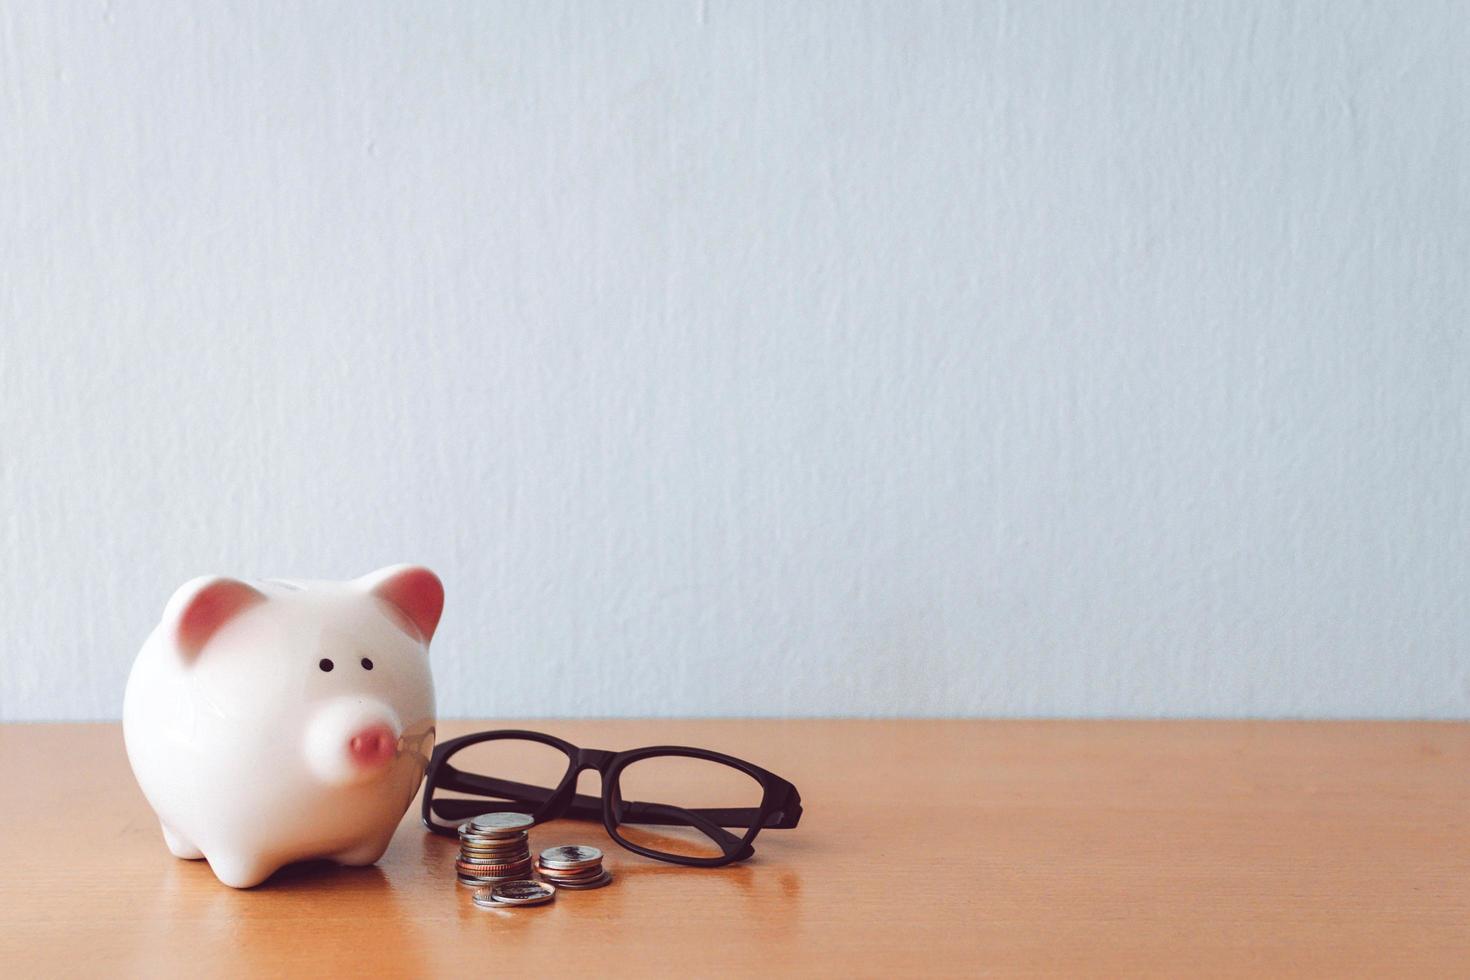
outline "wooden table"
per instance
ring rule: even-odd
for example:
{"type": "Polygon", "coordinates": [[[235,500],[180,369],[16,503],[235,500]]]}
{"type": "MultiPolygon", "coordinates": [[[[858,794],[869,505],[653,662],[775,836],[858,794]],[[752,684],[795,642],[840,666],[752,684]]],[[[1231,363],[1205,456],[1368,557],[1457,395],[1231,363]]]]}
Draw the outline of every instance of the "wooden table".
{"type": "MultiPolygon", "coordinates": [[[[0,962],[4,975],[183,976],[255,974],[449,976],[749,975],[763,973],[844,976],[1035,974],[1137,975],[1265,974],[1466,976],[1470,968],[1470,726],[1459,724],[888,721],[552,721],[530,724],[584,745],[614,749],[668,741],[717,748],[768,766],[800,787],[806,812],[799,829],[761,835],[756,860],[712,872],[642,860],[610,843],[599,826],[567,821],[536,828],[532,846],[580,840],[604,847],[618,881],[603,890],[562,894],[552,906],[506,913],[478,911],[452,877],[454,842],[424,833],[411,809],[383,862],[368,870],[301,865],[248,892],[221,887],[205,865],[170,858],[130,773],[116,725],[1,725],[0,962]]],[[[440,737],[487,726],[447,723],[440,737]]]]}

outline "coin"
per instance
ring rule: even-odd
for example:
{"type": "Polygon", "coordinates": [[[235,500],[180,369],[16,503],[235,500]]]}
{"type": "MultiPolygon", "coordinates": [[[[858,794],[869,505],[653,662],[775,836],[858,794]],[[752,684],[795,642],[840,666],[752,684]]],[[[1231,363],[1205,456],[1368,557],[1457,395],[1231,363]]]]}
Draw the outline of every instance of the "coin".
{"type": "Polygon", "coordinates": [[[529,857],[524,857],[517,859],[501,859],[489,861],[470,860],[460,856],[457,862],[459,866],[476,870],[484,870],[522,865],[531,863],[529,857]]]}
{"type": "Polygon", "coordinates": [[[485,831],[470,829],[467,825],[458,833],[462,841],[482,842],[492,844],[506,843],[526,839],[527,831],[523,829],[515,829],[500,831],[485,831]]]}
{"type": "Polygon", "coordinates": [[[556,890],[589,890],[602,887],[610,883],[613,879],[612,873],[604,870],[599,876],[587,881],[568,881],[558,880],[551,883],[556,890]]]}
{"type": "Polygon", "coordinates": [[[511,843],[526,840],[526,830],[518,830],[503,832],[485,832],[465,830],[458,834],[462,842],[496,845],[511,843]]]}
{"type": "Polygon", "coordinates": [[[503,903],[494,901],[490,889],[481,887],[475,890],[472,894],[472,901],[477,907],[489,909],[508,909],[514,907],[503,903]]]}
{"type": "Polygon", "coordinates": [[[572,879],[588,877],[594,877],[603,870],[600,864],[581,869],[572,870],[552,869],[548,868],[543,865],[538,864],[535,869],[544,876],[557,879],[572,879]]]}
{"type": "Polygon", "coordinates": [[[520,880],[521,875],[513,875],[497,877],[472,877],[457,875],[458,883],[469,888],[484,888],[508,881],[520,880]]]}
{"type": "Polygon", "coordinates": [[[496,864],[515,863],[521,861],[530,861],[529,853],[514,853],[490,857],[461,852],[460,859],[469,863],[496,864]]]}
{"type": "Polygon", "coordinates": [[[462,837],[460,843],[461,847],[469,849],[494,850],[518,849],[528,847],[528,843],[523,833],[511,839],[486,840],[477,838],[462,837]]]}
{"type": "Polygon", "coordinates": [[[460,847],[460,853],[470,856],[477,856],[496,857],[510,855],[521,855],[529,857],[529,848],[523,843],[515,847],[490,849],[465,846],[460,847]]]}
{"type": "Polygon", "coordinates": [[[534,865],[538,871],[552,877],[575,877],[598,872],[602,867],[600,863],[581,868],[567,869],[550,868],[541,864],[534,865]]]}
{"type": "Polygon", "coordinates": [[[462,841],[460,847],[463,851],[493,854],[512,852],[529,852],[528,841],[520,840],[512,842],[493,845],[469,841],[462,841]]]}
{"type": "Polygon", "coordinates": [[[555,896],[555,890],[542,882],[526,879],[499,884],[492,889],[492,895],[495,900],[509,904],[532,904],[546,901],[555,896]]]}
{"type": "Polygon", "coordinates": [[[458,835],[462,843],[480,843],[490,845],[494,845],[510,843],[524,836],[525,831],[517,831],[500,834],[468,830],[468,825],[464,825],[458,835]]]}
{"type": "Polygon", "coordinates": [[[540,876],[540,880],[555,887],[560,887],[566,885],[572,885],[585,884],[597,880],[607,872],[600,870],[593,874],[576,878],[549,878],[543,875],[540,876]]]}
{"type": "Polygon", "coordinates": [[[514,903],[496,900],[493,896],[493,888],[481,888],[472,893],[472,901],[475,906],[483,909],[512,910],[520,906],[538,905],[550,901],[550,898],[540,899],[526,902],[514,903]]]}
{"type": "Polygon", "coordinates": [[[549,863],[556,862],[581,862],[599,860],[603,857],[602,851],[594,846],[581,844],[568,844],[555,846],[542,851],[539,856],[544,861],[549,863]]]}
{"type": "Polygon", "coordinates": [[[531,860],[527,854],[498,856],[492,858],[473,855],[468,855],[461,853],[458,858],[462,863],[477,865],[500,865],[520,863],[531,860]]]}
{"type": "Polygon", "coordinates": [[[566,878],[594,875],[601,870],[601,864],[583,868],[570,870],[549,868],[538,863],[537,870],[542,873],[551,877],[566,878]]]}
{"type": "Polygon", "coordinates": [[[474,818],[469,823],[471,830],[478,833],[504,834],[510,832],[523,831],[534,825],[534,819],[527,814],[515,812],[496,812],[483,814],[474,818]]]}
{"type": "Polygon", "coordinates": [[[460,875],[481,877],[488,876],[500,877],[512,874],[523,875],[531,869],[530,863],[509,864],[490,866],[481,865],[477,866],[456,863],[456,870],[460,875]]]}
{"type": "Polygon", "coordinates": [[[603,870],[603,865],[598,864],[588,868],[579,868],[575,871],[558,871],[554,868],[550,868],[537,864],[537,871],[550,879],[588,879],[595,876],[603,870]]]}
{"type": "Polygon", "coordinates": [[[573,870],[595,866],[601,862],[603,855],[599,849],[586,845],[562,845],[544,850],[540,855],[541,864],[548,868],[563,870],[573,870]]]}
{"type": "Polygon", "coordinates": [[[477,908],[505,912],[512,912],[519,908],[532,907],[550,903],[552,899],[544,899],[528,902],[514,903],[504,902],[492,899],[487,900],[481,899],[473,902],[477,908]]]}

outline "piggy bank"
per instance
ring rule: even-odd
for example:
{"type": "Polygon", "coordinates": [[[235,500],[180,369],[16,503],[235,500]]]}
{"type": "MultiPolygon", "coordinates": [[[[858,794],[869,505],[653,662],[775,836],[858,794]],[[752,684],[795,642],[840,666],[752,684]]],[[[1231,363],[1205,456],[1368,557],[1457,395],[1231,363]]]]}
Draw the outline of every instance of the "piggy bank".
{"type": "Polygon", "coordinates": [[[380,858],[421,781],[434,738],[434,698],[427,649],[443,610],[443,589],[436,575],[421,567],[395,566],[349,582],[247,581],[217,577],[195,579],[177,590],[136,658],[127,686],[123,710],[126,750],[138,782],[160,822],[166,847],[180,859],[206,859],[220,882],[240,889],[256,885],[289,862],[323,857],[345,865],[370,865],[380,858]]]}

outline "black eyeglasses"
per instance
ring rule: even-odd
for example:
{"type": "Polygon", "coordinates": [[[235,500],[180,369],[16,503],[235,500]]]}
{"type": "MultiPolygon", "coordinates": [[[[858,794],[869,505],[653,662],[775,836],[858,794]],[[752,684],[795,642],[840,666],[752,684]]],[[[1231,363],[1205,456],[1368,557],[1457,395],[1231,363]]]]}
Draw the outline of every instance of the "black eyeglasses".
{"type": "Polygon", "coordinates": [[[800,797],[793,784],[749,762],[716,752],[680,746],[655,746],[620,752],[580,748],[550,735],[522,730],[497,730],[462,736],[436,746],[427,768],[421,815],[425,827],[442,836],[457,837],[458,824],[490,809],[527,813],[538,823],[564,817],[601,820],[609,835],[623,847],[645,856],[682,865],[715,867],[746,859],[755,853],[751,843],[762,828],[796,828],[801,814],[800,797]],[[576,793],[578,774],[591,768],[602,776],[602,798],[576,793]],[[727,829],[745,830],[742,837],[727,829]]]}

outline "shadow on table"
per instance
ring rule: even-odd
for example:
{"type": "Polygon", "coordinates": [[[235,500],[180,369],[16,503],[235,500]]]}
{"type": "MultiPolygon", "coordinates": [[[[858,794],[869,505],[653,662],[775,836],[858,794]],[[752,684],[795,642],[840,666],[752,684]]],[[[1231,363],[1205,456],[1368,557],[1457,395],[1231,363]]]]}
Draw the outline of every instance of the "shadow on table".
{"type": "Polygon", "coordinates": [[[194,963],[196,977],[218,972],[242,976],[312,973],[316,964],[330,963],[358,974],[389,972],[399,975],[421,975],[428,967],[427,950],[400,924],[408,908],[391,875],[380,866],[346,867],[327,860],[311,860],[285,866],[260,885],[250,889],[234,889],[217,882],[205,862],[178,862],[148,921],[163,949],[228,950],[228,962],[194,963]],[[381,939],[385,930],[393,935],[390,957],[383,959],[381,939]]]}

